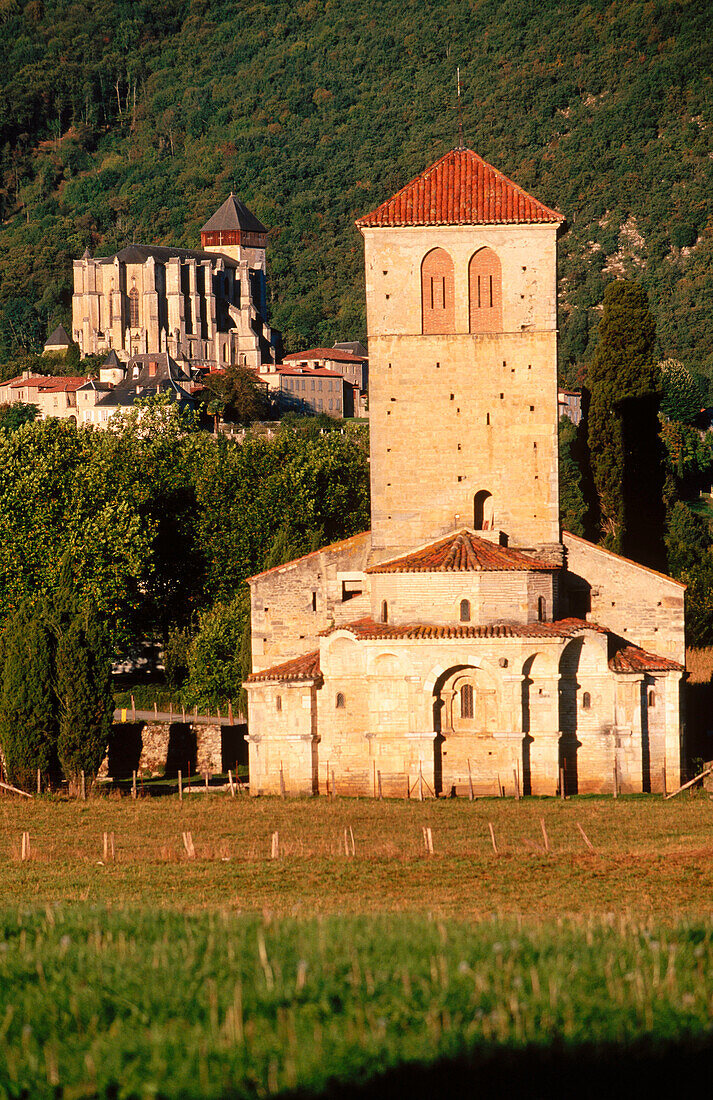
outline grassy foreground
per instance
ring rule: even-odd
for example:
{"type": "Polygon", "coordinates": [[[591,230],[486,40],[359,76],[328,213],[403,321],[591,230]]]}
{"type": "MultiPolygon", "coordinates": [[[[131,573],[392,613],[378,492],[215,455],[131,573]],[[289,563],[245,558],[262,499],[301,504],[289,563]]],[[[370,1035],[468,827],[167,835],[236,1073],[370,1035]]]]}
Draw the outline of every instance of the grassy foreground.
{"type": "Polygon", "coordinates": [[[362,1083],[404,1063],[441,1061],[441,1085],[448,1084],[448,1066],[466,1057],[476,1069],[479,1057],[496,1048],[532,1051],[557,1041],[564,1047],[624,1045],[642,1037],[691,1046],[707,1032],[713,988],[713,923],[679,924],[664,931],[646,922],[616,919],[529,927],[514,921],[486,921],[477,926],[413,918],[328,918],[298,922],[217,914],[119,913],[82,907],[6,915],[0,925],[0,1095],[63,1096],[262,1096],[288,1090],[323,1091],[333,1079],[362,1083]]]}
{"type": "Polygon", "coordinates": [[[710,1058],[713,993],[713,802],[706,796],[664,802],[659,798],[400,803],[342,800],[288,801],[193,794],[190,799],[95,799],[83,804],[44,799],[23,803],[0,798],[0,1097],[262,1097],[268,1095],[423,1098],[460,1093],[500,1096],[504,1089],[530,1097],[576,1088],[581,1095],[635,1095],[644,1087],[676,1086],[682,1071],[710,1058]],[[114,832],[115,860],[103,859],[103,832],[114,832]],[[345,855],[344,830],[354,833],[355,856],[345,855]],[[30,834],[30,859],[21,860],[21,833],[30,834]],[[189,860],[181,838],[191,834],[197,857],[189,860]],[[424,848],[423,827],[432,831],[434,855],[424,848]],[[271,859],[272,833],[278,832],[279,857],[271,859]]]}

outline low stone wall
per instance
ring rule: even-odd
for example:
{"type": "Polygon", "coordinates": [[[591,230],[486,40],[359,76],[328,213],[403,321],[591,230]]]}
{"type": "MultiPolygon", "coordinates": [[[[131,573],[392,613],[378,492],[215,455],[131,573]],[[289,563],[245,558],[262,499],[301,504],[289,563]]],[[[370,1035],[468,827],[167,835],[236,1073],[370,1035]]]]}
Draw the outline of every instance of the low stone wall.
{"type": "Polygon", "coordinates": [[[99,773],[100,778],[124,779],[131,777],[134,771],[143,776],[176,776],[179,770],[184,774],[222,773],[248,763],[245,724],[228,725],[174,722],[149,722],[117,723],[113,726],[107,754],[99,773]]]}

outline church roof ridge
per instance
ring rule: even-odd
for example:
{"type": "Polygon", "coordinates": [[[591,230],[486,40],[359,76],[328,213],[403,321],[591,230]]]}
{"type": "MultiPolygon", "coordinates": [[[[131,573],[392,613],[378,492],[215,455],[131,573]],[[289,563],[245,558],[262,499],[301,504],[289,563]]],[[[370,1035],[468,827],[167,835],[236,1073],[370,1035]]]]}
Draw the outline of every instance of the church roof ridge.
{"type": "Polygon", "coordinates": [[[379,206],[355,221],[358,228],[395,226],[501,224],[562,224],[565,218],[539,201],[470,149],[452,149],[379,206]]]}
{"type": "Polygon", "coordinates": [[[244,203],[237,199],[232,190],[229,196],[202,227],[201,232],[227,231],[240,230],[263,234],[267,234],[268,230],[244,203]]]}
{"type": "Polygon", "coordinates": [[[479,538],[471,531],[464,529],[439,540],[431,542],[407,554],[372,565],[365,572],[370,573],[460,572],[525,571],[555,571],[560,565],[531,558],[520,551],[479,538]]]}

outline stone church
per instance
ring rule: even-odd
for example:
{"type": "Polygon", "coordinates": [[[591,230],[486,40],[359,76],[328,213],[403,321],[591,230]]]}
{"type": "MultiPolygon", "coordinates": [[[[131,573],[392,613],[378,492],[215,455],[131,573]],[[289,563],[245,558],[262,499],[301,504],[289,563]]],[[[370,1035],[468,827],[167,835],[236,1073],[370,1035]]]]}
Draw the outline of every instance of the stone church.
{"type": "Polygon", "coordinates": [[[542,794],[673,789],[679,784],[682,752],[680,690],[685,657],[683,585],[560,530],[558,493],[557,242],[564,218],[528,194],[468,149],[453,150],[356,224],[364,237],[370,366],[371,530],[250,578],[253,673],[247,678],[251,793],[336,793],[356,795],[542,794]]]}
{"type": "Polygon", "coordinates": [[[88,250],[80,260],[74,261],[74,291],[72,305],[72,331],[83,355],[113,352],[124,362],[136,355],[166,353],[193,366],[215,367],[242,364],[258,371],[262,364],[276,362],[276,338],[266,322],[266,254],[267,228],[232,193],[201,229],[201,251],[161,246],[130,244],[112,256],[92,258],[88,250]]]}

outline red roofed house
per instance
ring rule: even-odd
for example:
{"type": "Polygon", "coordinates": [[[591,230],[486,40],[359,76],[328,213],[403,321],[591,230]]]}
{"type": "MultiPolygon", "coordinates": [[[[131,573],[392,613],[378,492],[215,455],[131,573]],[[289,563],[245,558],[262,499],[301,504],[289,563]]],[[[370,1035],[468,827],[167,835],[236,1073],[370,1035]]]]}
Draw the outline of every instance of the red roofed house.
{"type": "Polygon", "coordinates": [[[683,585],[562,531],[559,522],[556,261],[561,215],[532,197],[467,148],[452,150],[391,198],[356,222],[364,238],[370,367],[371,530],[250,578],[253,671],[248,680],[251,793],[323,793],[329,789],[346,794],[542,794],[675,789],[681,774],[680,684],[685,656],[683,585]]]}
{"type": "Polygon", "coordinates": [[[304,351],[283,356],[283,365],[288,366],[297,366],[311,368],[323,367],[341,375],[361,392],[366,393],[368,386],[368,358],[343,349],[335,348],[315,348],[304,351]]]}
{"type": "Polygon", "coordinates": [[[32,375],[30,371],[23,371],[21,375],[0,383],[0,404],[24,403],[37,405],[38,417],[43,419],[49,417],[70,418],[77,422],[77,410],[76,391],[87,382],[86,377],[75,377],[40,375],[32,375]]]}

